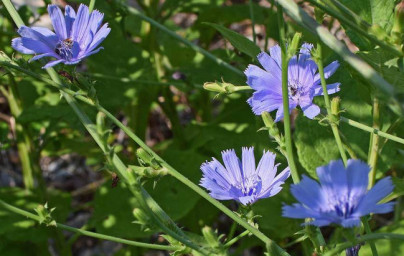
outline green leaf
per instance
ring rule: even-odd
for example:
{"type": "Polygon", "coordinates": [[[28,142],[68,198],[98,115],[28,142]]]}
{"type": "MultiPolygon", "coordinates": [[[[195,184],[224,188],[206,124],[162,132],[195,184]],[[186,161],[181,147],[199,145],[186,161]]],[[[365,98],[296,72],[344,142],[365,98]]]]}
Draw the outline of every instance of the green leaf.
{"type": "Polygon", "coordinates": [[[261,51],[259,47],[256,44],[245,37],[235,32],[220,25],[212,23],[207,22],[203,23],[206,24],[214,28],[220,32],[235,48],[253,58],[255,58],[261,51]]]}
{"type": "Polygon", "coordinates": [[[94,210],[91,222],[95,224],[96,231],[100,233],[115,236],[130,238],[138,238],[150,236],[152,232],[146,232],[141,230],[141,225],[133,223],[136,220],[132,213],[133,209],[139,206],[136,200],[126,187],[125,189],[120,181],[118,186],[111,188],[111,182],[106,182],[102,187],[97,190],[94,201],[94,210]]]}
{"type": "MultiPolygon", "coordinates": [[[[391,29],[393,24],[394,14],[394,0],[357,0],[353,1],[349,0],[341,0],[342,3],[357,14],[364,20],[370,24],[379,26],[388,33],[391,29]]],[[[359,35],[354,31],[348,27],[346,27],[346,32],[352,41],[357,46],[362,50],[369,50],[375,47],[365,38],[359,35]]]]}
{"type": "Polygon", "coordinates": [[[342,3],[357,14],[364,20],[373,25],[378,25],[388,31],[392,27],[393,23],[394,13],[395,0],[357,0],[353,1],[349,0],[341,0],[341,4],[342,3]]]}

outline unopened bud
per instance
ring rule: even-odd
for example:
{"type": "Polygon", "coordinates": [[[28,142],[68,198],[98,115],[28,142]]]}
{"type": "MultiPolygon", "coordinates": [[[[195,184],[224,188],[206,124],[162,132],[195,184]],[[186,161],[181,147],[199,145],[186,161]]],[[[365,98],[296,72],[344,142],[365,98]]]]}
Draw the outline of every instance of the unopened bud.
{"type": "Polygon", "coordinates": [[[212,229],[211,227],[205,226],[206,227],[202,228],[202,233],[206,241],[209,245],[210,247],[214,248],[218,248],[220,245],[219,239],[217,235],[212,229]]]}
{"type": "Polygon", "coordinates": [[[145,225],[149,224],[150,220],[149,216],[142,210],[138,208],[136,208],[133,210],[133,214],[139,224],[145,225]]]}
{"type": "Polygon", "coordinates": [[[235,87],[233,84],[224,82],[207,82],[203,85],[204,89],[205,89],[209,91],[221,93],[225,93],[229,94],[235,92],[235,87]]]}
{"type": "Polygon", "coordinates": [[[396,33],[400,34],[404,32],[404,0],[403,0],[395,7],[395,11],[394,24],[392,29],[392,33],[396,33]]]}
{"type": "Polygon", "coordinates": [[[153,157],[146,151],[142,148],[138,148],[136,151],[136,154],[141,165],[148,166],[150,166],[154,168],[158,168],[159,166],[155,161],[153,157]]]}
{"type": "Polygon", "coordinates": [[[341,99],[338,97],[334,97],[331,102],[331,110],[332,114],[339,116],[340,108],[340,103],[341,99]]]}
{"type": "Polygon", "coordinates": [[[292,58],[296,53],[299,47],[300,40],[302,36],[302,34],[300,33],[295,33],[291,42],[288,46],[287,51],[287,53],[288,59],[292,58]]]}

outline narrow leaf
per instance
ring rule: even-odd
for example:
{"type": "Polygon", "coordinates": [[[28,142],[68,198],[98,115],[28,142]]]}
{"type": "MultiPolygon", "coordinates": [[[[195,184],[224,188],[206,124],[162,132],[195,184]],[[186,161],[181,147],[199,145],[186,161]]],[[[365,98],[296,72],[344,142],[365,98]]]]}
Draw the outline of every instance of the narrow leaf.
{"type": "Polygon", "coordinates": [[[237,49],[253,58],[255,58],[261,51],[259,47],[253,42],[247,38],[223,26],[217,24],[206,22],[203,23],[206,24],[214,28],[219,32],[237,49]]]}

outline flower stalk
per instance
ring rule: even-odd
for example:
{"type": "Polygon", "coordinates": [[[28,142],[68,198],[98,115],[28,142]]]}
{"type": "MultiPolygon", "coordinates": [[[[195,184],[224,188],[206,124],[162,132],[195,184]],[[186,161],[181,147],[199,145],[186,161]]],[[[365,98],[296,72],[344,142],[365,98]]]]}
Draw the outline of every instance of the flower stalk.
{"type": "MultiPolygon", "coordinates": [[[[133,241],[112,236],[101,234],[72,227],[62,224],[56,222],[52,222],[54,223],[54,227],[58,228],[79,234],[100,239],[106,240],[138,247],[160,250],[174,251],[178,249],[178,247],[174,246],[163,245],[151,244],[133,241]]],[[[11,205],[7,203],[0,199],[0,206],[16,214],[21,215],[30,219],[40,222],[41,218],[39,216],[11,205]]]]}
{"type": "Polygon", "coordinates": [[[320,76],[321,84],[323,91],[324,99],[331,128],[341,156],[345,166],[347,165],[347,158],[345,150],[339,133],[338,126],[336,122],[333,122],[334,116],[338,116],[339,115],[339,111],[338,107],[331,108],[331,102],[328,93],[327,86],[324,73],[324,67],[322,59],[322,47],[321,43],[317,43],[317,51],[315,52],[313,57],[318,67],[318,69],[320,76]]]}
{"type": "MultiPolygon", "coordinates": [[[[378,135],[379,134],[372,133],[370,137],[370,144],[368,158],[368,163],[371,168],[371,171],[369,177],[369,190],[375,184],[376,176],[376,171],[379,152],[379,143],[380,139],[378,135]]],[[[373,128],[379,130],[380,128],[380,107],[378,98],[374,95],[373,104],[373,128]]]]}
{"type": "Polygon", "coordinates": [[[277,6],[280,40],[282,67],[282,96],[283,100],[284,120],[284,127],[285,143],[288,163],[291,171],[291,175],[294,183],[299,183],[300,179],[298,174],[296,165],[294,159],[292,144],[291,129],[291,124],[289,108],[288,82],[288,66],[289,60],[287,55],[286,42],[286,35],[283,17],[282,7],[278,4],[277,6]]]}

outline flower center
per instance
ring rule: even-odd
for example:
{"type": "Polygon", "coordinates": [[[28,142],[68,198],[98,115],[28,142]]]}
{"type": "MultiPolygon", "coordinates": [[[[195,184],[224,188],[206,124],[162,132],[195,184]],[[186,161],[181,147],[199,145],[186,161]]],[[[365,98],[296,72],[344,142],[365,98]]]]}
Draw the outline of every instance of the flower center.
{"type": "Polygon", "coordinates": [[[72,39],[68,38],[69,39],[62,40],[57,43],[55,50],[56,53],[62,57],[62,58],[70,61],[73,57],[73,52],[72,50],[74,42],[72,39]]]}
{"type": "Polygon", "coordinates": [[[303,92],[303,87],[300,83],[299,81],[295,80],[289,80],[288,86],[288,90],[289,98],[295,100],[299,99],[300,96],[303,92]]]}
{"type": "Polygon", "coordinates": [[[348,199],[347,197],[343,197],[339,199],[338,199],[333,202],[331,202],[334,206],[334,208],[338,216],[342,217],[347,218],[353,213],[357,204],[355,203],[357,202],[356,198],[348,199]]]}
{"type": "Polygon", "coordinates": [[[240,183],[235,186],[239,189],[240,189],[244,196],[250,196],[257,193],[258,188],[260,187],[259,185],[261,181],[260,177],[256,175],[252,175],[254,176],[247,177],[240,183]]]}

